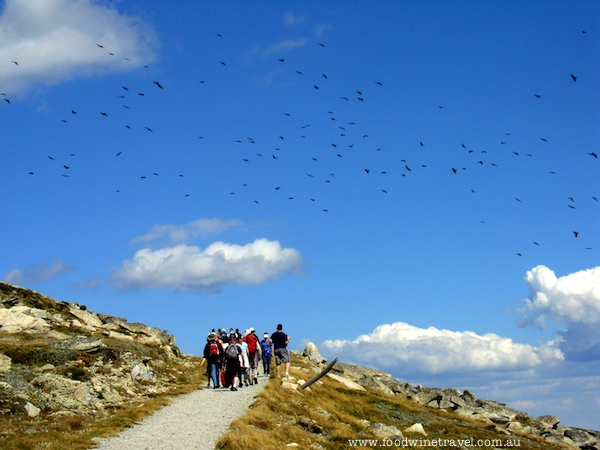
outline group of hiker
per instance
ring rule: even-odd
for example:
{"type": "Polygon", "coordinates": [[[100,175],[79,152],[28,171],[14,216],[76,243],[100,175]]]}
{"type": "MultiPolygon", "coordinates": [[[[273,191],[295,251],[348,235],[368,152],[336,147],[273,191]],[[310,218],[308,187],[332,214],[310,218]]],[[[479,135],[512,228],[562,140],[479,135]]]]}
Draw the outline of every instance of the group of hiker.
{"type": "Polygon", "coordinates": [[[242,333],[237,329],[230,328],[229,332],[224,329],[214,329],[208,334],[201,365],[207,362],[208,387],[212,386],[215,389],[222,387],[237,391],[239,387],[258,384],[258,368],[261,361],[263,365],[263,375],[270,376],[272,357],[275,356],[276,370],[276,376],[280,377],[280,365],[285,363],[285,376],[289,376],[290,359],[287,349],[290,337],[282,332],[283,326],[279,324],[276,331],[270,335],[265,331],[262,341],[257,337],[255,328],[251,328],[242,333]]]}

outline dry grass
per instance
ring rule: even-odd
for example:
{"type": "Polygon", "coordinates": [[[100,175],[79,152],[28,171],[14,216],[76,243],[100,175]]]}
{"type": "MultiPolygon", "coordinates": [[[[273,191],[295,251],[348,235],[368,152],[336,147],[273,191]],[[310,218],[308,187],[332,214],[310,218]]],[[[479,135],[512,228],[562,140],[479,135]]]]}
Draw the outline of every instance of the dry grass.
{"type": "MultiPolygon", "coordinates": [[[[398,396],[387,396],[371,390],[365,392],[349,390],[328,377],[323,377],[323,384],[311,386],[311,390],[295,391],[281,388],[281,381],[271,378],[247,413],[232,423],[230,429],[218,442],[216,448],[224,450],[279,450],[291,443],[297,443],[301,449],[324,449],[328,450],[370,448],[375,446],[350,445],[349,440],[362,439],[378,439],[369,425],[375,423],[393,425],[402,431],[415,423],[422,423],[428,434],[428,439],[446,439],[501,440],[506,443],[507,438],[519,439],[519,450],[555,449],[560,447],[543,442],[537,439],[504,435],[480,422],[463,418],[451,412],[431,409],[398,396]]],[[[296,378],[308,379],[313,376],[300,368],[306,364],[301,359],[293,357],[291,374],[296,378]]],[[[405,437],[419,439],[418,435],[405,435],[405,437]]],[[[448,445],[435,445],[447,449],[448,445]]],[[[415,449],[425,449],[416,445],[415,449]]]]}
{"type": "Polygon", "coordinates": [[[0,414],[0,449],[5,450],[36,450],[40,449],[71,450],[81,450],[93,448],[95,439],[113,436],[124,429],[132,426],[170,403],[175,396],[191,392],[199,388],[206,383],[206,367],[198,368],[199,364],[183,366],[179,363],[170,363],[166,369],[172,376],[172,381],[168,384],[169,389],[165,393],[142,396],[138,402],[124,403],[121,407],[112,409],[70,412],[66,414],[57,414],[43,411],[38,417],[30,418],[22,413],[22,405],[18,415],[8,414],[0,414]]]}

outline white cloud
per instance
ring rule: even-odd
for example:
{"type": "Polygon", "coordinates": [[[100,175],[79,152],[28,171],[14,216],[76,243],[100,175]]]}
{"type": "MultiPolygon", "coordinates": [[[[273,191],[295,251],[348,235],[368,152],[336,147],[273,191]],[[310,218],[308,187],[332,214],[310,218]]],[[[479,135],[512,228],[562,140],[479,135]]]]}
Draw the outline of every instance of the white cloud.
{"type": "Polygon", "coordinates": [[[241,285],[257,285],[278,277],[286,272],[300,271],[303,259],[299,251],[292,248],[282,248],[278,241],[270,241],[263,238],[242,246],[220,242],[215,242],[203,250],[196,246],[190,246],[183,244],[157,250],[140,249],[131,260],[125,260],[122,267],[113,273],[112,280],[120,289],[153,288],[171,288],[180,290],[204,292],[218,292],[225,284],[234,283],[241,285]]]}
{"type": "Polygon", "coordinates": [[[75,265],[69,265],[60,259],[55,259],[48,264],[30,265],[22,270],[17,268],[13,269],[4,276],[3,281],[7,283],[15,285],[25,283],[32,283],[46,281],[54,278],[60,274],[75,270],[75,265]]]}
{"type": "Polygon", "coordinates": [[[275,43],[269,46],[263,53],[263,57],[266,57],[274,53],[286,52],[292,49],[297,47],[301,47],[307,44],[308,40],[302,37],[297,39],[291,40],[287,40],[275,43]]]}
{"type": "Polygon", "coordinates": [[[415,375],[434,375],[444,373],[502,372],[533,369],[540,366],[551,365],[562,360],[564,355],[551,342],[537,347],[515,342],[511,339],[492,334],[478,335],[470,331],[458,332],[433,328],[421,329],[402,322],[377,326],[371,334],[360,336],[354,340],[331,340],[323,342],[323,353],[338,356],[341,360],[357,364],[405,374],[409,372],[415,375]]]}
{"type": "Polygon", "coordinates": [[[91,280],[86,278],[84,281],[82,281],[75,282],[70,286],[76,289],[85,290],[98,289],[100,284],[102,280],[102,277],[97,277],[91,280]]]}
{"type": "Polygon", "coordinates": [[[90,0],[6,0],[0,21],[0,89],[8,94],[23,92],[37,84],[52,84],[91,73],[107,71],[127,71],[152,62],[156,39],[150,26],[135,18],[122,15],[113,7],[104,2],[97,2],[90,0]],[[100,48],[96,44],[105,46],[100,48]]]}
{"type": "Polygon", "coordinates": [[[553,271],[544,266],[537,266],[526,274],[525,279],[529,285],[530,295],[523,301],[525,305],[520,311],[523,315],[517,325],[524,327],[528,325],[544,329],[549,321],[566,326],[566,330],[559,332],[560,346],[568,359],[579,360],[593,360],[600,359],[600,335],[597,331],[600,321],[600,267],[584,270],[558,278],[553,271]]]}
{"type": "Polygon", "coordinates": [[[295,25],[304,21],[305,20],[305,16],[298,16],[291,12],[285,12],[283,16],[285,24],[290,26],[295,25]]]}
{"type": "Polygon", "coordinates": [[[188,223],[184,225],[176,225],[172,224],[158,225],[153,226],[147,233],[141,236],[134,238],[132,242],[136,243],[139,242],[146,243],[166,237],[171,244],[188,242],[191,239],[200,236],[205,236],[213,234],[218,234],[230,228],[236,227],[237,228],[241,227],[245,224],[239,220],[225,220],[216,218],[214,219],[199,219],[188,223]]]}

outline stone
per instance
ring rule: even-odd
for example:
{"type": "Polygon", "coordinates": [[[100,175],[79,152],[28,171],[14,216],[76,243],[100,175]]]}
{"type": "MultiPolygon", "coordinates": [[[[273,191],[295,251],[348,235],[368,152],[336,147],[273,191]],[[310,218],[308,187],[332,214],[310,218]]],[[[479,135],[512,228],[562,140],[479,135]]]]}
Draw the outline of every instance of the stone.
{"type": "Polygon", "coordinates": [[[428,436],[424,429],[423,425],[420,423],[416,423],[411,426],[405,429],[403,433],[411,433],[420,434],[424,436],[428,436]]]}
{"type": "Polygon", "coordinates": [[[318,364],[323,363],[324,359],[320,354],[315,344],[311,342],[309,342],[306,346],[301,355],[304,357],[308,358],[310,362],[314,364],[318,364]]]}
{"type": "Polygon", "coordinates": [[[31,417],[36,417],[40,414],[41,410],[41,409],[29,402],[27,402],[24,406],[28,416],[31,417]]]}
{"type": "Polygon", "coordinates": [[[542,422],[553,428],[557,426],[560,421],[560,419],[554,416],[548,415],[545,415],[537,417],[537,420],[542,422]]]}
{"type": "Polygon", "coordinates": [[[12,359],[2,353],[0,353],[0,373],[9,371],[10,370],[12,363],[12,359]]]}
{"type": "Polygon", "coordinates": [[[581,429],[569,428],[564,431],[564,435],[571,439],[578,445],[591,443],[597,441],[594,437],[585,431],[581,429]]]}
{"type": "Polygon", "coordinates": [[[73,315],[83,323],[89,326],[96,327],[102,327],[103,323],[94,312],[87,310],[82,310],[78,308],[76,309],[70,309],[70,313],[73,315]]]}
{"type": "Polygon", "coordinates": [[[343,385],[347,388],[353,390],[362,391],[366,391],[366,389],[362,386],[355,382],[349,379],[344,376],[329,372],[326,376],[327,376],[342,384],[343,385]]]}
{"type": "Polygon", "coordinates": [[[133,367],[131,372],[131,376],[134,380],[142,382],[150,382],[155,381],[155,376],[151,369],[149,369],[146,365],[142,364],[138,364],[133,367]]]}
{"type": "Polygon", "coordinates": [[[86,336],[75,336],[77,337],[72,337],[53,343],[58,348],[79,351],[92,352],[97,351],[107,346],[102,340],[97,338],[86,336]]]}
{"type": "Polygon", "coordinates": [[[144,334],[148,336],[153,336],[154,334],[151,329],[151,328],[144,324],[140,323],[129,323],[125,322],[120,324],[121,328],[122,328],[130,332],[135,334],[140,333],[144,334]]]}
{"type": "Polygon", "coordinates": [[[90,392],[90,386],[86,384],[80,384],[76,389],[74,394],[74,398],[82,403],[84,399],[90,392]]]}
{"type": "Polygon", "coordinates": [[[47,372],[55,370],[55,366],[52,364],[46,364],[34,370],[37,372],[47,372]]]}
{"type": "Polygon", "coordinates": [[[394,395],[394,392],[385,384],[374,377],[369,375],[362,375],[356,382],[362,386],[371,388],[386,395],[394,395]]]}
{"type": "Polygon", "coordinates": [[[32,316],[25,313],[27,310],[31,310],[31,308],[20,309],[21,311],[14,310],[14,308],[8,309],[0,308],[0,329],[5,332],[10,333],[16,333],[24,331],[42,331],[51,327],[44,319],[32,316]]]}
{"type": "Polygon", "coordinates": [[[281,385],[281,386],[283,389],[294,390],[298,390],[298,384],[287,381],[283,381],[281,385]]]}
{"type": "Polygon", "coordinates": [[[369,427],[377,437],[382,438],[392,439],[396,440],[397,439],[401,440],[405,438],[404,437],[401,431],[396,427],[392,425],[388,425],[381,423],[374,423],[369,425],[369,427]]]}

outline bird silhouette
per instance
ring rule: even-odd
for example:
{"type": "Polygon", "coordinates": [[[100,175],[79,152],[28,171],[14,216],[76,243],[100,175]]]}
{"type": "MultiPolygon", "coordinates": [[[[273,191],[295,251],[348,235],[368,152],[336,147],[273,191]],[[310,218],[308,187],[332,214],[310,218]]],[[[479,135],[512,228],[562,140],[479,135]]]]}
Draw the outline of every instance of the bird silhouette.
{"type": "Polygon", "coordinates": [[[579,232],[575,231],[573,231],[574,234],[577,239],[579,232]]]}
{"type": "Polygon", "coordinates": [[[163,87],[159,82],[155,81],[154,80],[154,84],[156,84],[159,88],[163,89],[163,87]]]}
{"type": "Polygon", "coordinates": [[[577,77],[575,75],[571,74],[571,76],[574,82],[578,81],[577,80],[577,77]]]}

